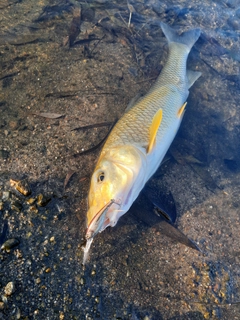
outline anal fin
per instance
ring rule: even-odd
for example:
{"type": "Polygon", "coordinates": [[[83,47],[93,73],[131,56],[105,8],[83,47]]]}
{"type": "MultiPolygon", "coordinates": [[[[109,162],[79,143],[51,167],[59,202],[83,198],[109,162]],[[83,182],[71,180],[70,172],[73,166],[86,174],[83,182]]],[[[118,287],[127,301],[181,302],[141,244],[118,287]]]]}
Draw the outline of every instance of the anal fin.
{"type": "Polygon", "coordinates": [[[187,104],[187,102],[185,102],[180,108],[178,111],[177,115],[180,119],[182,117],[185,110],[185,108],[187,104]]]}

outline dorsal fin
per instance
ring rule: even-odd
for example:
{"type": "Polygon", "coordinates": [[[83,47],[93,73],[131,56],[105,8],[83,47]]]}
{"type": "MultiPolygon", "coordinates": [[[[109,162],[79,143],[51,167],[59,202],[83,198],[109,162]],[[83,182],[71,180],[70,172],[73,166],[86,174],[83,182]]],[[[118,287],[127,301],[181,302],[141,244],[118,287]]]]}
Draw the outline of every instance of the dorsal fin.
{"type": "Polygon", "coordinates": [[[187,106],[187,102],[185,102],[180,108],[178,111],[177,115],[180,119],[181,115],[182,117],[185,110],[186,104],[187,106]]]}
{"type": "Polygon", "coordinates": [[[143,94],[140,92],[138,93],[131,99],[126,108],[124,112],[126,113],[131,109],[143,98],[143,94]]]}
{"type": "Polygon", "coordinates": [[[162,109],[159,109],[154,116],[149,130],[150,135],[149,142],[147,150],[147,153],[150,153],[155,143],[156,139],[157,132],[162,120],[162,109]]]}

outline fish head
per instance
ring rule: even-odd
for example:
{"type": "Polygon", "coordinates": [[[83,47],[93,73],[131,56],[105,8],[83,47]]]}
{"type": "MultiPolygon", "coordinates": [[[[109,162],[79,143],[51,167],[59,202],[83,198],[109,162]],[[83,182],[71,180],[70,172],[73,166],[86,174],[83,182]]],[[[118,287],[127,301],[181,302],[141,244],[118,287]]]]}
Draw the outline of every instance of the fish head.
{"type": "Polygon", "coordinates": [[[97,233],[102,231],[109,226],[114,226],[122,215],[127,212],[131,205],[138,195],[145,183],[145,178],[146,158],[143,152],[138,148],[131,146],[122,146],[117,148],[113,148],[102,152],[92,176],[88,198],[87,228],[86,239],[93,238],[97,233]]]}

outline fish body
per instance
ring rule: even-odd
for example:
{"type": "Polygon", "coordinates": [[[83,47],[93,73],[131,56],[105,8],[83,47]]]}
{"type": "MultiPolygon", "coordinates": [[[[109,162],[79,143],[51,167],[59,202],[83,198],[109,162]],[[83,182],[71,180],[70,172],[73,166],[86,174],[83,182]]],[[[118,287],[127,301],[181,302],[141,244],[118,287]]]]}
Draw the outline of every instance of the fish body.
{"type": "Polygon", "coordinates": [[[136,102],[119,120],[111,132],[100,154],[96,167],[92,176],[88,199],[87,227],[86,236],[87,244],[84,250],[84,264],[87,260],[89,248],[94,236],[99,232],[103,231],[107,226],[114,226],[120,217],[127,212],[145,184],[158,168],[175,136],[182,120],[190,87],[197,80],[201,73],[186,70],[186,66],[188,54],[200,35],[200,28],[188,31],[179,36],[174,29],[161,22],[161,27],[168,41],[169,47],[169,54],[167,62],[158,78],[147,94],[136,102]]]}

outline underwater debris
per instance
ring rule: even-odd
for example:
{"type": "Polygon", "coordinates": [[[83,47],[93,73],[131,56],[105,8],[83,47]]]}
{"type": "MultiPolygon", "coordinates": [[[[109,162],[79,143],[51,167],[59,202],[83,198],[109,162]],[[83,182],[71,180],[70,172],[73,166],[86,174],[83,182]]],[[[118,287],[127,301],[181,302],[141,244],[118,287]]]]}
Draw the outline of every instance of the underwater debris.
{"type": "Polygon", "coordinates": [[[46,118],[53,119],[57,119],[65,116],[66,115],[55,113],[49,113],[45,112],[47,113],[38,113],[40,114],[34,113],[34,115],[46,118]]]}
{"type": "Polygon", "coordinates": [[[112,124],[109,129],[109,130],[105,136],[98,144],[93,147],[83,151],[79,153],[72,155],[75,157],[81,156],[92,152],[96,150],[104,143],[111,131],[113,127],[117,121],[117,118],[112,124]]]}
{"type": "Polygon", "coordinates": [[[67,174],[64,182],[64,187],[63,185],[64,188],[64,192],[66,188],[68,184],[68,183],[71,178],[76,172],[77,171],[69,170],[67,174]]]}
{"type": "Polygon", "coordinates": [[[26,179],[22,180],[18,180],[10,179],[10,185],[13,187],[15,187],[15,189],[25,196],[27,196],[31,194],[31,190],[29,186],[28,181],[26,179]]]}
{"type": "Polygon", "coordinates": [[[69,47],[71,47],[73,46],[76,39],[80,32],[81,18],[81,7],[75,7],[73,10],[73,18],[70,25],[68,35],[64,40],[63,44],[65,47],[68,43],[69,47]]]}
{"type": "Polygon", "coordinates": [[[53,19],[61,17],[63,14],[63,12],[71,12],[73,5],[73,4],[69,2],[64,4],[54,5],[50,6],[50,5],[43,7],[42,14],[41,12],[40,16],[36,19],[32,21],[38,23],[43,22],[48,22],[53,19]]]}
{"type": "Polygon", "coordinates": [[[48,196],[41,194],[40,193],[37,197],[37,202],[38,206],[43,207],[44,207],[50,202],[51,198],[48,196]]]}
{"type": "Polygon", "coordinates": [[[18,245],[20,242],[19,240],[15,238],[10,238],[12,239],[9,239],[3,243],[2,247],[1,245],[1,250],[5,251],[9,253],[10,252],[10,248],[11,249],[18,245]]]}
{"type": "Polygon", "coordinates": [[[127,0],[127,5],[130,12],[129,15],[128,28],[130,27],[132,15],[133,12],[137,12],[136,11],[133,6],[134,5],[130,4],[127,0]]]}

